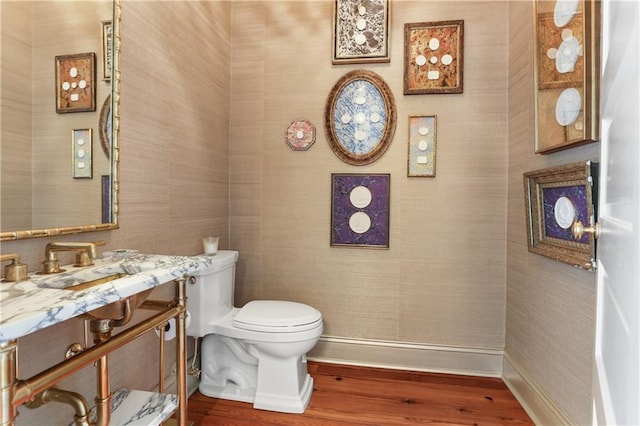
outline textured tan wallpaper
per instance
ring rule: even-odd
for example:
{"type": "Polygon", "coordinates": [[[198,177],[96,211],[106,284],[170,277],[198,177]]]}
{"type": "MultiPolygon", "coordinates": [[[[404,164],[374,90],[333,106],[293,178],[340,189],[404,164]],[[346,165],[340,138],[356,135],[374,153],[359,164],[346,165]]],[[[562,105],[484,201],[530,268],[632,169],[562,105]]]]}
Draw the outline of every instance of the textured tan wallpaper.
{"type": "Polygon", "coordinates": [[[533,18],[532,2],[509,2],[509,179],[507,229],[507,289],[506,352],[512,361],[544,391],[575,424],[591,424],[591,382],[595,317],[596,275],[528,252],[525,219],[525,210],[522,174],[527,171],[575,161],[599,159],[599,144],[593,144],[544,156],[534,154],[533,46],[531,39],[533,18]]]}
{"type": "Polygon", "coordinates": [[[232,97],[230,151],[231,187],[231,246],[241,252],[236,290],[240,304],[254,298],[283,298],[309,303],[323,312],[326,334],[331,336],[472,347],[502,348],[504,343],[507,144],[507,6],[505,2],[392,2],[390,64],[331,65],[332,1],[299,1],[291,2],[234,2],[232,23],[232,97]],[[365,167],[344,164],[331,151],[324,131],[323,118],[326,99],[337,79],[358,67],[378,72],[391,88],[397,105],[398,123],[393,143],[381,159],[365,167]],[[391,173],[390,249],[380,250],[329,247],[331,176],[333,172],[391,173]],[[403,96],[403,23],[464,19],[464,94],[403,96]],[[433,178],[407,178],[408,115],[438,115],[437,176],[433,178]],[[307,152],[294,152],[285,144],[284,133],[290,121],[307,118],[317,127],[317,141],[307,152]]]}
{"type": "Polygon", "coordinates": [[[0,73],[2,77],[0,83],[1,103],[0,124],[0,229],[29,229],[31,225],[32,207],[31,203],[32,183],[32,155],[31,104],[32,98],[31,73],[23,71],[32,68],[32,51],[23,47],[31,45],[32,34],[30,22],[32,9],[31,4],[23,2],[1,2],[0,7],[0,40],[2,44],[0,55],[0,73]]]}

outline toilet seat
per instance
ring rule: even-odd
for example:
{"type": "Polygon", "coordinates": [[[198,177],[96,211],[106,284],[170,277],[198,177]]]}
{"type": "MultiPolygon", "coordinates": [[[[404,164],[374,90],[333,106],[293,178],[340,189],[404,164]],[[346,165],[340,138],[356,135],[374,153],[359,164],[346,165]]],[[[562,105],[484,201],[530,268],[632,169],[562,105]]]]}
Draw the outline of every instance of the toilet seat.
{"type": "Polygon", "coordinates": [[[233,326],[244,330],[277,333],[288,333],[309,330],[316,328],[322,321],[321,313],[313,307],[300,303],[295,302],[271,300],[264,300],[260,301],[251,301],[238,311],[233,320],[233,326]]]}

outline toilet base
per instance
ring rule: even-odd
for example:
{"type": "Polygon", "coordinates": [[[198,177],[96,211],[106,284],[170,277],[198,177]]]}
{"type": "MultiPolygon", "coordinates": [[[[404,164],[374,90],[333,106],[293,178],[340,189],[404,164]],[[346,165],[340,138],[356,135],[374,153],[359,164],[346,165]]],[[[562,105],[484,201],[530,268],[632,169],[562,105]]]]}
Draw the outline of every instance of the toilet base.
{"type": "Polygon", "coordinates": [[[234,383],[229,382],[225,385],[219,386],[204,383],[200,383],[199,388],[200,393],[209,397],[245,402],[253,403],[255,396],[255,388],[248,388],[242,389],[234,383]]]}
{"type": "Polygon", "coordinates": [[[262,393],[256,396],[256,388],[248,388],[242,389],[234,383],[230,382],[223,386],[217,386],[201,382],[199,386],[199,391],[206,396],[230,400],[253,403],[253,408],[288,413],[303,413],[306,409],[310,401],[313,389],[313,378],[307,373],[300,392],[297,396],[289,396],[274,394],[268,394],[262,393]]]}

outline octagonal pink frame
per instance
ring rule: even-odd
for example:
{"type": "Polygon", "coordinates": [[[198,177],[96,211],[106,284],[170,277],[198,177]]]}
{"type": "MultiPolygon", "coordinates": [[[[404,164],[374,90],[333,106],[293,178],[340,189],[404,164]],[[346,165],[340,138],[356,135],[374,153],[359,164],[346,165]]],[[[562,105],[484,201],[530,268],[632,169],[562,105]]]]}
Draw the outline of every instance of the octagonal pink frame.
{"type": "Polygon", "coordinates": [[[288,146],[295,151],[306,151],[314,144],[316,137],[316,130],[314,125],[309,120],[294,120],[289,125],[285,133],[285,139],[288,146]]]}

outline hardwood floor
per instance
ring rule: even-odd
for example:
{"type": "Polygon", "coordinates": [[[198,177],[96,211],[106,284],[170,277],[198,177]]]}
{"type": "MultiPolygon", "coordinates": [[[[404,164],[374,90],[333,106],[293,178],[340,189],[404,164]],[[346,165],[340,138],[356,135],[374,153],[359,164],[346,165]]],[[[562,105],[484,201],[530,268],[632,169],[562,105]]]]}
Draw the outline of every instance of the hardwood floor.
{"type": "Polygon", "coordinates": [[[443,425],[534,425],[530,419],[501,379],[391,370],[309,362],[309,371],[314,379],[314,392],[305,414],[287,414],[253,409],[251,404],[210,398],[196,392],[189,400],[189,420],[196,426],[221,425],[397,425],[420,424],[443,425]]]}

